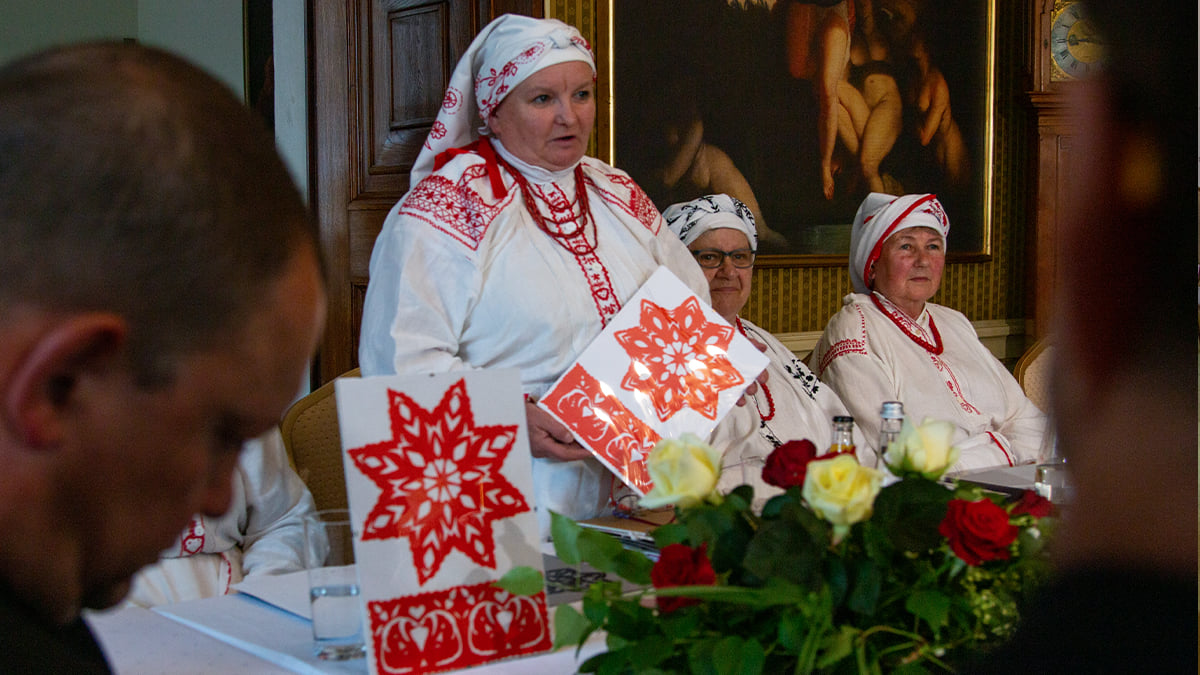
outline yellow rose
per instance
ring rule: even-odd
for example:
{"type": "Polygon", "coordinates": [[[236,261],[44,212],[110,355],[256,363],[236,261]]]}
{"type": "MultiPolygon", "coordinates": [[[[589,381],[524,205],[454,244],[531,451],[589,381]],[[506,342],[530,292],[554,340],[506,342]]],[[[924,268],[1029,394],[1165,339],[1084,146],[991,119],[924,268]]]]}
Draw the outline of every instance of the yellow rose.
{"type": "Polygon", "coordinates": [[[853,455],[840,454],[830,459],[817,459],[808,464],[802,494],[809,507],[821,517],[834,525],[836,540],[840,540],[853,524],[866,519],[872,514],[874,500],[881,488],[883,476],[882,472],[868,467],[861,466],[853,455]]]}
{"type": "Polygon", "coordinates": [[[721,453],[692,434],[685,433],[680,438],[660,441],[651,451],[647,460],[647,469],[653,482],[653,488],[639,503],[646,508],[654,508],[670,504],[686,507],[700,502],[714,493],[721,467],[721,453]]]}
{"type": "Polygon", "coordinates": [[[935,481],[959,460],[960,450],[950,444],[956,429],[951,423],[927,418],[920,426],[915,426],[906,418],[896,441],[889,446],[884,456],[884,461],[895,475],[918,474],[935,481]]]}

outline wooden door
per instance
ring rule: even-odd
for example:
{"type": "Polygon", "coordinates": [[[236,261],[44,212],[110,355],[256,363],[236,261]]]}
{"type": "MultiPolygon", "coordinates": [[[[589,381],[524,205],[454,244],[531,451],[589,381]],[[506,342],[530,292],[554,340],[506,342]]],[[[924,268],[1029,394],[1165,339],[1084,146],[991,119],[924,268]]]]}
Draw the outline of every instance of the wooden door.
{"type": "Polygon", "coordinates": [[[330,305],[327,325],[314,370],[314,388],[357,366],[357,347],[371,251],[387,212],[408,189],[410,169],[437,114],[447,82],[459,58],[483,24],[504,12],[543,16],[541,0],[310,0],[308,4],[310,18],[311,202],[321,230],[322,245],[329,265],[330,305]]]}

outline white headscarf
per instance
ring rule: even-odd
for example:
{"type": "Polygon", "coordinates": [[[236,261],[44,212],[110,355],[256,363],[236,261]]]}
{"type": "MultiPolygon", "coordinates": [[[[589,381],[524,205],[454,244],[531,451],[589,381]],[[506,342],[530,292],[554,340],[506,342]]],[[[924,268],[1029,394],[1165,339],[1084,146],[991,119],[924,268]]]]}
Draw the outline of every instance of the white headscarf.
{"type": "Polygon", "coordinates": [[[704,196],[688,202],[673,204],[664,211],[663,215],[670,229],[688,246],[708,231],[722,228],[737,229],[745,234],[752,250],[757,250],[756,226],[753,214],[743,202],[726,194],[713,194],[704,196]]]}
{"type": "Polygon", "coordinates": [[[940,232],[944,248],[950,225],[945,211],[934,194],[917,194],[898,196],[872,192],[866,197],[857,211],[852,228],[850,248],[850,274],[854,290],[860,293],[870,293],[867,281],[870,268],[880,256],[883,244],[894,232],[913,227],[928,227],[940,232]]]}
{"type": "Polygon", "coordinates": [[[414,186],[435,170],[435,161],[438,155],[448,150],[464,146],[486,134],[488,117],[508,93],[531,75],[550,66],[572,61],[584,61],[595,71],[594,58],[586,41],[576,29],[557,19],[541,19],[506,13],[492,21],[480,31],[456,65],[445,94],[440,111],[410,174],[410,185],[414,186]]]}

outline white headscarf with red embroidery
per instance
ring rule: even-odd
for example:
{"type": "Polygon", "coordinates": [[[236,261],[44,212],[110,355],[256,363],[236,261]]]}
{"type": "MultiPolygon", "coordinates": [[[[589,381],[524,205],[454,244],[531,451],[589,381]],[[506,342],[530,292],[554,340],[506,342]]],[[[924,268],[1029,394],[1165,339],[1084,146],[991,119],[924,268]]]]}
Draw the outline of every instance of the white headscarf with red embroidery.
{"type": "Polygon", "coordinates": [[[855,291],[859,293],[869,293],[870,289],[866,280],[870,275],[870,268],[880,256],[883,244],[891,235],[903,229],[915,227],[929,227],[940,233],[945,247],[950,225],[941,203],[931,194],[916,194],[900,196],[871,192],[864,200],[857,211],[852,228],[850,248],[850,276],[855,291]]]}
{"type": "Polygon", "coordinates": [[[458,62],[452,75],[436,120],[410,173],[410,185],[414,186],[434,170],[436,157],[444,151],[464,146],[488,133],[487,122],[490,115],[509,92],[531,75],[550,66],[573,61],[586,62],[595,71],[594,57],[586,41],[574,27],[556,19],[540,19],[514,14],[505,14],[490,22],[475,38],[458,62]]]}

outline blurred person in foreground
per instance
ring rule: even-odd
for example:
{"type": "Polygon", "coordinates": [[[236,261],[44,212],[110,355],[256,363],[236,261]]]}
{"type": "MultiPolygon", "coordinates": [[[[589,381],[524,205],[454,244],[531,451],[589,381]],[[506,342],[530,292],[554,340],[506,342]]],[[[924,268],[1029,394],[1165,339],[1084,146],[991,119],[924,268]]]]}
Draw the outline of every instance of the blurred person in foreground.
{"type": "Polygon", "coordinates": [[[225,87],[194,66],[164,52],[135,45],[105,43],[61,48],[23,58],[0,69],[0,462],[6,469],[0,488],[0,647],[5,668],[20,672],[108,672],[106,661],[81,616],[81,609],[114,606],[128,593],[131,577],[176,538],[194,514],[221,515],[231,505],[232,473],[244,441],[272,428],[294,396],[319,336],[327,303],[314,226],[265,128],[225,87]]]}
{"type": "Polygon", "coordinates": [[[1077,492],[1054,539],[1057,580],[1031,597],[1016,639],[1009,646],[964,672],[1197,673],[1197,330],[1192,307],[1193,238],[1196,234],[1196,119],[1195,3],[1129,3],[1117,0],[1088,0],[1086,7],[1111,54],[1104,73],[1073,88],[1071,103],[1079,124],[1072,151],[1072,199],[1060,219],[1054,362],[1052,369],[1052,414],[1077,492]]]}
{"type": "Polygon", "coordinates": [[[314,501],[310,491],[290,464],[281,433],[276,426],[266,433],[244,443],[234,474],[231,507],[220,517],[196,513],[173,544],[162,552],[157,563],[142,569],[135,577],[125,604],[149,607],[229,594],[244,578],[305,570],[306,551],[304,521],[315,513],[314,501]]]}

